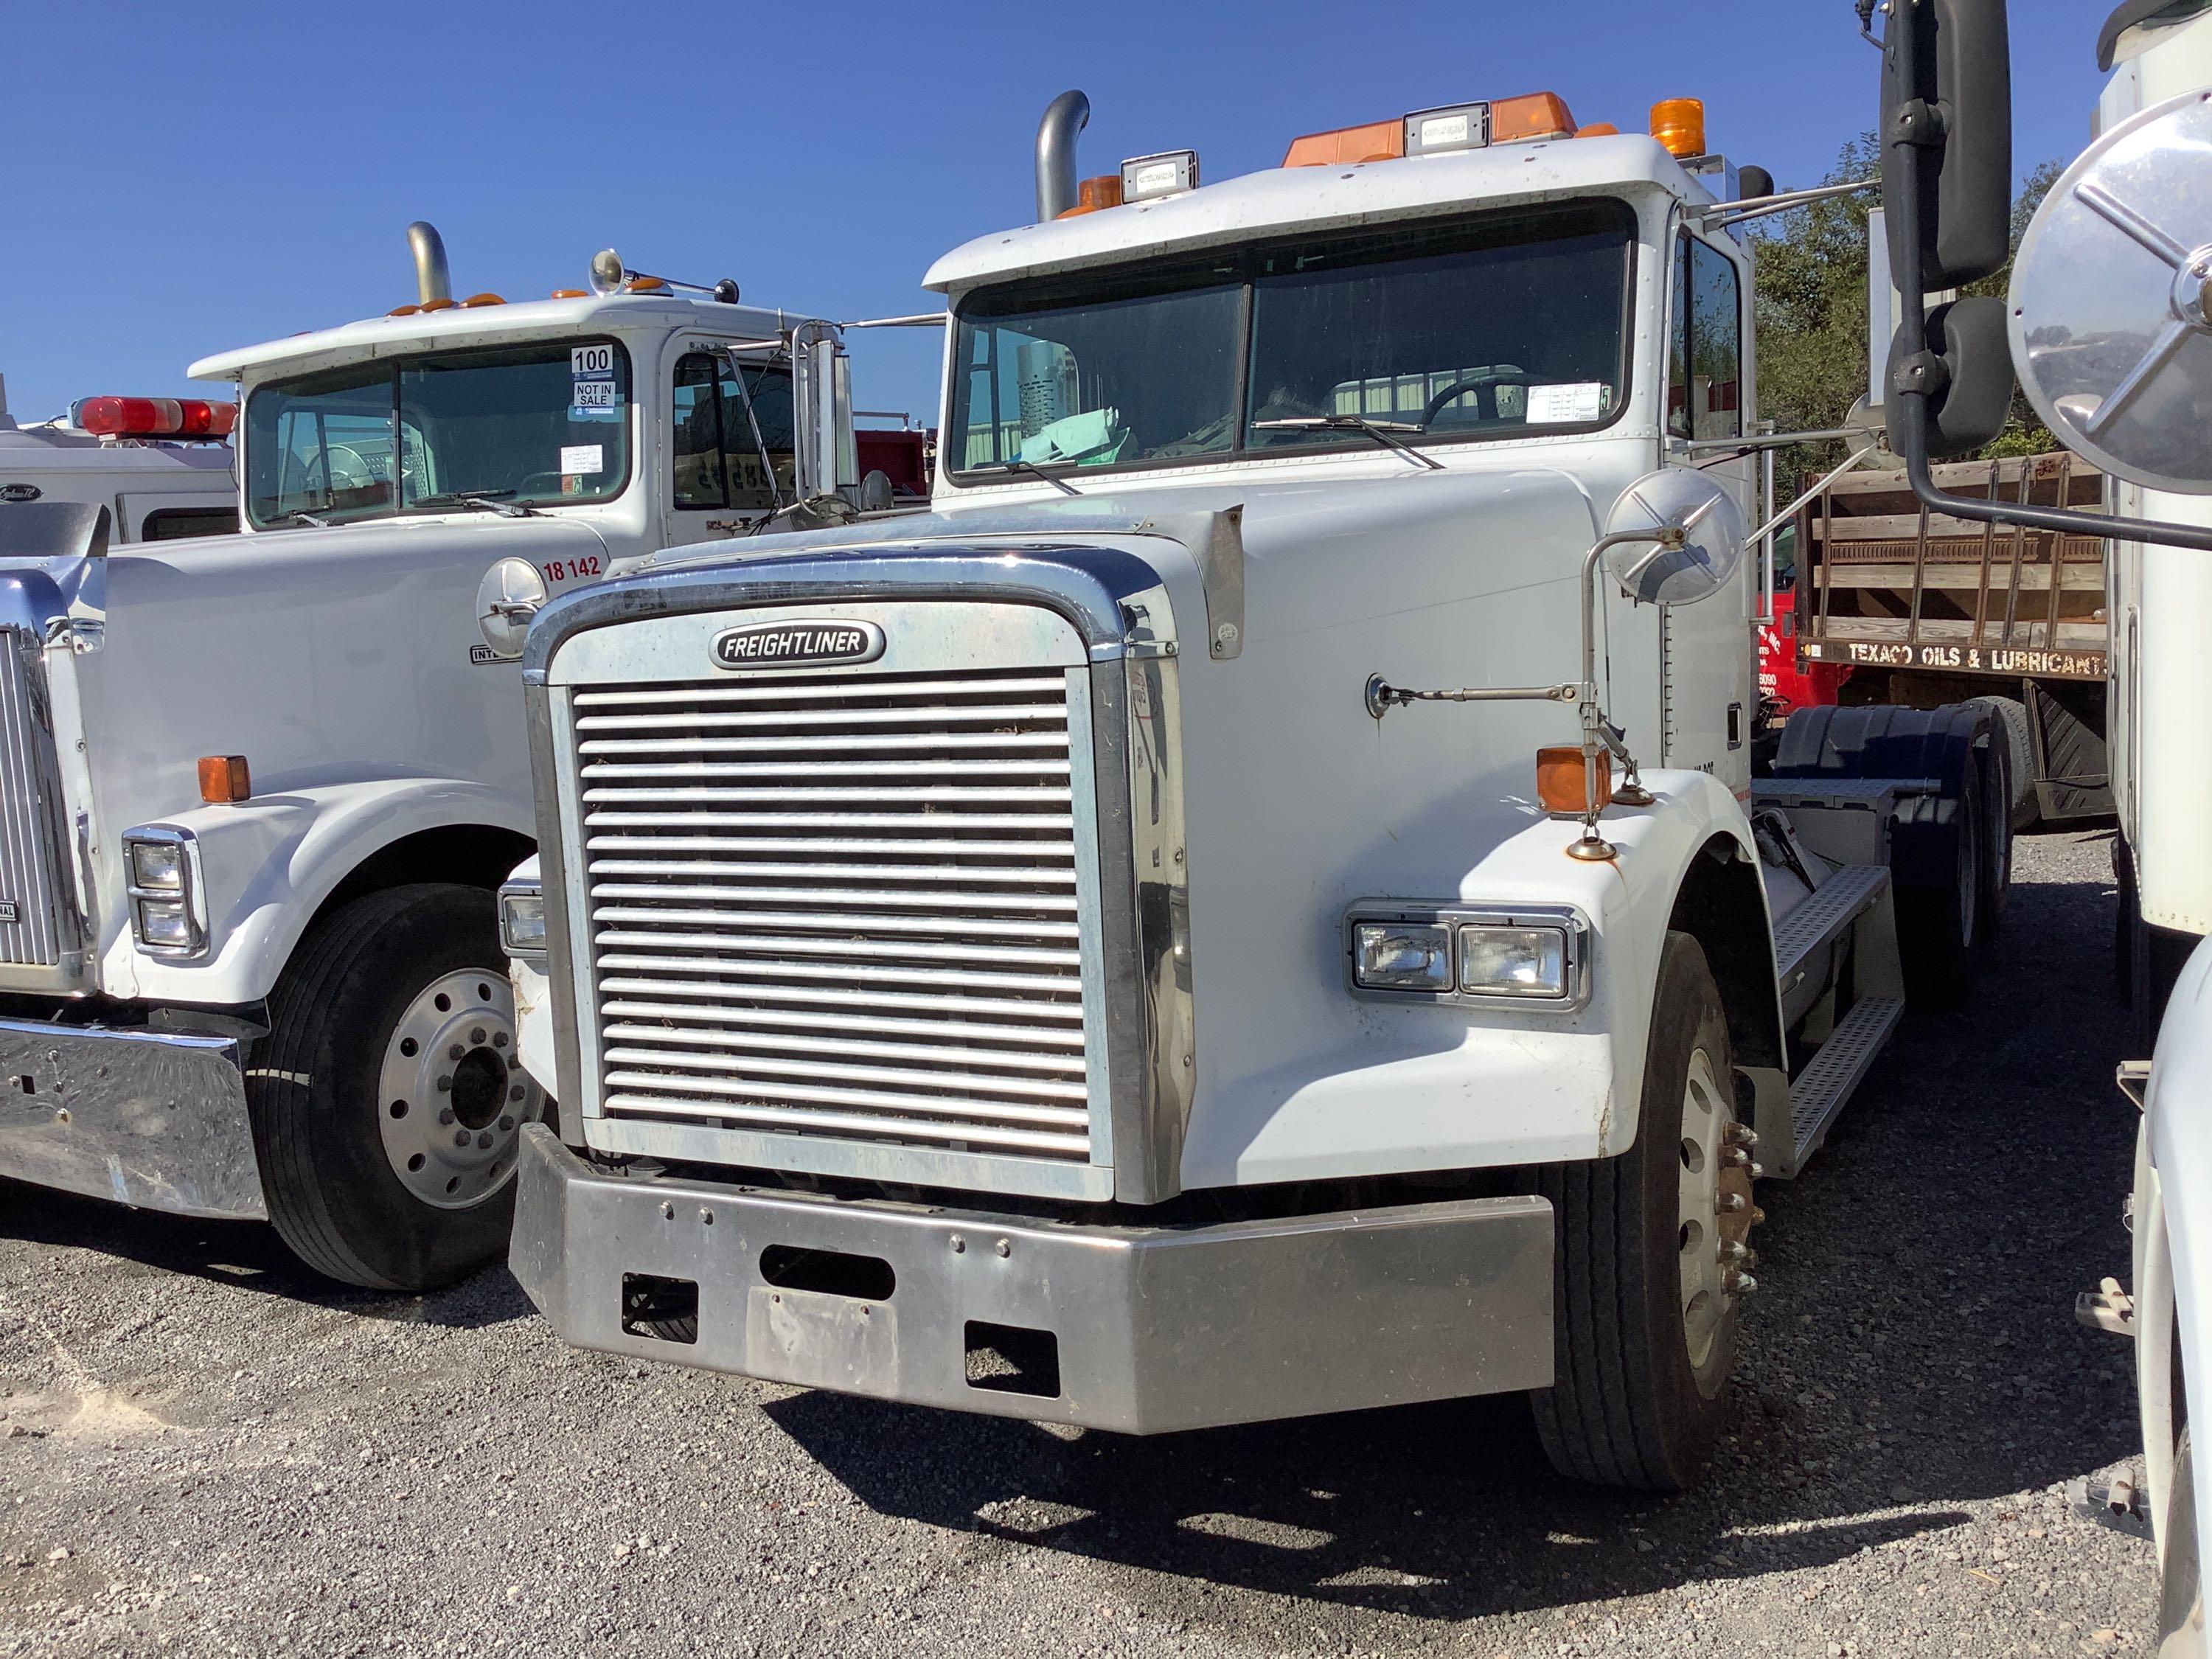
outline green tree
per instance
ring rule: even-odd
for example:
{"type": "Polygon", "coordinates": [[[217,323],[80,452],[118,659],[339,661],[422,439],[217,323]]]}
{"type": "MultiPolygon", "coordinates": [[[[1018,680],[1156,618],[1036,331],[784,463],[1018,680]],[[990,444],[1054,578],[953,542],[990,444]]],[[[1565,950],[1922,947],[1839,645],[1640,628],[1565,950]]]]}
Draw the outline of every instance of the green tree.
{"type": "MultiPolygon", "coordinates": [[[[1868,216],[1877,193],[1866,191],[1814,204],[1776,217],[1754,232],[1757,268],[1754,305],[1758,336],[1761,413],[1784,431],[1839,428],[1868,385],[1868,216]]],[[[2056,446],[2017,391],[2007,429],[1984,454],[2039,453],[2056,446]]],[[[1879,172],[1880,153],[1876,135],[1869,131],[1844,146],[1821,184],[1839,184],[1867,179],[1879,172]]],[[[2048,161],[2031,172],[2014,204],[2012,244],[2015,250],[2036,209],[2063,167],[2048,161]]],[[[1792,447],[1781,456],[1779,477],[1787,479],[1835,465],[1848,453],[1840,443],[1792,447]]],[[[1966,292],[2003,295],[2010,278],[2008,268],[1966,292]]]]}

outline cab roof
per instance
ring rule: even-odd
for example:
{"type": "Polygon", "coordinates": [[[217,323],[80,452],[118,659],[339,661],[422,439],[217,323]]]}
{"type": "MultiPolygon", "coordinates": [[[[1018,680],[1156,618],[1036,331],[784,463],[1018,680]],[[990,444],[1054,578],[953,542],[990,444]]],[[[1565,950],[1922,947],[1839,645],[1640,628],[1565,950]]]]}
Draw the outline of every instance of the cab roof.
{"type": "Polygon", "coordinates": [[[613,295],[480,306],[365,319],[210,356],[191,364],[187,373],[195,379],[218,380],[264,378],[276,371],[301,374],[376,358],[466,345],[491,345],[560,337],[662,331],[693,325],[758,339],[772,338],[811,319],[800,314],[666,293],[613,295]]]}
{"type": "Polygon", "coordinates": [[[1337,228],[1516,202],[1660,190],[1696,206],[1715,200],[1702,181],[1687,173],[1657,141],[1640,134],[1503,143],[1479,150],[1406,159],[1273,169],[1236,177],[1175,197],[1115,207],[979,237],[939,258],[923,280],[930,289],[951,294],[983,283],[1120,263],[1133,258],[1241,243],[1267,234],[1337,228]]]}

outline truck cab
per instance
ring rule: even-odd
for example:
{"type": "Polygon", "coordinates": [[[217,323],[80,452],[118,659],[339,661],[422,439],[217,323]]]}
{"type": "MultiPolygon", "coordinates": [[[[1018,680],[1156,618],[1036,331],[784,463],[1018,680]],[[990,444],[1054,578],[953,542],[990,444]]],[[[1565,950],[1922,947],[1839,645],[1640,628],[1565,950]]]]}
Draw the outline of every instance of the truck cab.
{"type": "Polygon", "coordinates": [[[878,526],[656,553],[538,615],[523,659],[540,819],[539,860],[502,894],[525,1016],[524,1063],[562,1102],[558,1127],[526,1132],[513,1268],[562,1333],[584,1346],[884,1397],[1146,1432],[1507,1389],[1534,1390],[1553,1456],[1584,1478],[1656,1488],[1686,1485],[1722,1421],[1762,1142],[1778,1175],[1801,1168],[1902,1007],[1887,862],[1901,781],[1804,777],[1765,803],[1751,767],[1754,372],[1749,251],[1728,224],[1736,186],[1687,100],[1660,105],[1650,136],[1579,125],[1556,95],[1480,101],[1297,139],[1279,169],[1203,185],[1192,153],[1146,156],[1079,185],[1066,164],[1087,103],[1065,94],[1040,131],[1039,221],[953,250],[927,276],[951,307],[933,511],[878,526]]]}
{"type": "Polygon", "coordinates": [[[543,1111],[544,1097],[512,1068],[513,1012],[494,923],[493,890],[534,836],[518,671],[478,637],[474,597],[489,566],[517,559],[556,593],[651,550],[730,538],[850,471],[848,399],[826,383],[809,433],[806,365],[793,385],[793,340],[828,342],[816,356],[842,377],[833,330],[812,319],[631,273],[530,302],[451,295],[441,245],[418,235],[418,298],[388,314],[205,358],[192,373],[238,386],[236,533],[144,545],[53,507],[75,538],[0,562],[0,671],[8,828],[0,866],[0,1174],[182,1214],[269,1218],[307,1263],[341,1280],[410,1290],[465,1273],[504,1249],[518,1128],[543,1111]]]}

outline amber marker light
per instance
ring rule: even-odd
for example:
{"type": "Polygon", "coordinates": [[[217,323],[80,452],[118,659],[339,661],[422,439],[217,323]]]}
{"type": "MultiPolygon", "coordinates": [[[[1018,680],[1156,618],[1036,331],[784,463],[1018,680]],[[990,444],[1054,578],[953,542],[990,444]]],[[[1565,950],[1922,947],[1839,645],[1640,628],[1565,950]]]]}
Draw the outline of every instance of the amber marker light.
{"type": "Polygon", "coordinates": [[[1650,135],[1678,161],[1706,154],[1705,107],[1701,100],[1694,98],[1679,98],[1662,100],[1651,106],[1650,123],[1650,135]]]}
{"type": "MultiPolygon", "coordinates": [[[[1537,785],[1539,799],[1547,811],[1555,814],[1581,817],[1588,811],[1589,799],[1585,780],[1585,755],[1580,746],[1541,748],[1537,752],[1537,785]]],[[[1595,759],[1596,803],[1600,809],[1611,804],[1613,798],[1611,757],[1601,752],[1595,759]]]]}
{"type": "Polygon", "coordinates": [[[246,801],[251,796],[250,771],[246,757],[240,755],[200,757],[198,763],[199,785],[203,800],[210,804],[234,804],[246,801]]]}

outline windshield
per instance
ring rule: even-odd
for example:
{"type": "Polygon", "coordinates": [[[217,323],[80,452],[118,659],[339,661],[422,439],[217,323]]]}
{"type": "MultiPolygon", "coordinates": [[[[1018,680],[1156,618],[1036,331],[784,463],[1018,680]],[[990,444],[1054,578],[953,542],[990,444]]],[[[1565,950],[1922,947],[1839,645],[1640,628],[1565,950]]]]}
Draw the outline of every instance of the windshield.
{"type": "Polygon", "coordinates": [[[263,386],[247,399],[246,450],[248,510],[255,525],[267,527],[312,519],[334,523],[405,512],[451,511],[473,498],[526,507],[609,500],[626,486],[629,472],[629,365],[626,350],[614,341],[561,342],[387,359],[263,386]]]}
{"type": "Polygon", "coordinates": [[[1363,420],[1408,443],[1589,431],[1609,423],[1625,404],[1635,219],[1627,204],[1612,200],[1522,210],[1449,223],[1315,237],[1234,251],[1182,266],[1096,273],[1048,287],[1030,283],[975,293],[959,307],[953,416],[958,471],[1057,464],[1081,469],[1367,442],[1363,420]]]}

